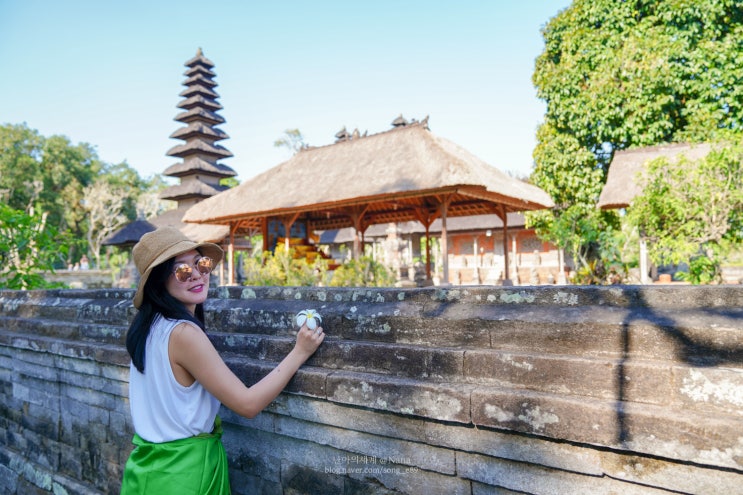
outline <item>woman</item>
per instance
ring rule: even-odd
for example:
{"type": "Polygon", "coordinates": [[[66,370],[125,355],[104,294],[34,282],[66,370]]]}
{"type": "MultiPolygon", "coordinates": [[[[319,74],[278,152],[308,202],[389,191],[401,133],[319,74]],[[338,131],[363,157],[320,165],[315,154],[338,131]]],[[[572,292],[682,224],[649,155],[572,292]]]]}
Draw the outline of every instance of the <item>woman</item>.
{"type": "Polygon", "coordinates": [[[135,447],[126,463],[121,495],[142,494],[230,494],[225,450],[221,442],[221,423],[217,414],[221,404],[248,418],[254,417],[277,397],[301,365],[313,354],[324,338],[322,327],[310,331],[306,324],[298,330],[296,345],[278,366],[255,385],[248,387],[227,367],[205,333],[203,305],[209,288],[209,274],[223,257],[223,251],[216,244],[192,242],[176,228],[164,227],[144,235],[131,252],[141,277],[132,303],[139,310],[127,333],[126,346],[131,357],[129,395],[135,435],[133,441],[135,447]]]}

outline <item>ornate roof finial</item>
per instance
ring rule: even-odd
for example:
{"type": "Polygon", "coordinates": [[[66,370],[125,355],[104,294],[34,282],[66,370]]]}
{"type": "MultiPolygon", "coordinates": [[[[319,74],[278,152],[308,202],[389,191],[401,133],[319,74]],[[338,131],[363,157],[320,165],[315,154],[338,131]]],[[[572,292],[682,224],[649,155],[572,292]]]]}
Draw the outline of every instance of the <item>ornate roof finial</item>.
{"type": "Polygon", "coordinates": [[[404,126],[408,125],[408,121],[400,114],[394,121],[393,119],[392,125],[393,127],[397,127],[404,126]]]}
{"type": "Polygon", "coordinates": [[[338,142],[345,141],[349,140],[350,136],[345,126],[335,135],[336,139],[336,143],[338,142]]]}

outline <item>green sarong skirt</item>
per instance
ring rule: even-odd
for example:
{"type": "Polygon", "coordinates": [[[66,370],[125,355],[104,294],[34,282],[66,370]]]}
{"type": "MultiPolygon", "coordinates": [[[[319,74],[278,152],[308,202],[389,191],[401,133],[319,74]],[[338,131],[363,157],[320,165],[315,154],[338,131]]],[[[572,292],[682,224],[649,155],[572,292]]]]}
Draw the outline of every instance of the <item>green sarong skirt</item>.
{"type": "Polygon", "coordinates": [[[226,453],[221,440],[222,433],[221,420],[216,417],[214,430],[210,433],[163,443],[154,443],[146,441],[136,434],[132,441],[135,446],[125,466],[121,495],[230,495],[230,489],[226,453]]]}

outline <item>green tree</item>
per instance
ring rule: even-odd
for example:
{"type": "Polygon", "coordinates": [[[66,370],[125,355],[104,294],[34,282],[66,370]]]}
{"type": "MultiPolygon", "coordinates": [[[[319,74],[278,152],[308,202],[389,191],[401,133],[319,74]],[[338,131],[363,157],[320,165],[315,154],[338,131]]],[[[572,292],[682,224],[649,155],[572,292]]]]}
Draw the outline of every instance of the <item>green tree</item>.
{"type": "Polygon", "coordinates": [[[46,225],[60,232],[70,232],[73,251],[83,252],[85,248],[85,211],[81,203],[83,191],[101,171],[103,166],[92,147],[87,144],[72,145],[67,137],[53,136],[46,138],[24,125],[0,125],[0,190],[6,203],[10,208],[28,213],[33,209],[39,214],[46,214],[46,225]]]}
{"type": "Polygon", "coordinates": [[[53,226],[47,225],[48,213],[36,213],[32,207],[28,213],[21,210],[16,210],[0,202],[0,287],[14,289],[35,289],[52,287],[56,284],[47,283],[40,272],[53,269],[54,263],[65,259],[66,254],[66,244],[53,226]]]}
{"type": "Polygon", "coordinates": [[[723,258],[733,246],[739,246],[743,235],[743,139],[736,144],[713,149],[708,156],[695,162],[683,158],[673,163],[662,157],[649,163],[646,171],[639,180],[643,187],[643,193],[634,199],[628,215],[631,223],[639,227],[649,241],[648,254],[655,264],[674,264],[687,263],[690,267],[686,276],[692,283],[705,283],[721,280],[720,264],[723,258]]]}
{"type": "Polygon", "coordinates": [[[171,208],[175,207],[175,202],[160,199],[159,194],[169,186],[164,180],[162,175],[155,175],[150,178],[143,181],[143,185],[136,198],[136,215],[127,217],[131,220],[140,219],[148,219],[159,215],[171,208]]]}
{"type": "Polygon", "coordinates": [[[0,193],[5,204],[13,209],[27,212],[32,208],[38,196],[38,187],[34,186],[34,181],[38,181],[41,176],[40,161],[43,139],[38,133],[24,125],[5,125],[0,127],[0,193]]]}
{"type": "Polygon", "coordinates": [[[614,0],[575,0],[572,5],[553,18],[543,30],[545,49],[537,59],[533,79],[538,96],[548,104],[545,119],[538,132],[533,182],[551,194],[557,206],[554,211],[530,214],[528,222],[544,237],[567,249],[574,258],[586,262],[592,244],[598,240],[600,232],[618,224],[614,213],[597,212],[594,207],[605,181],[609,163],[616,151],[631,147],[678,141],[700,142],[717,138],[727,130],[741,132],[743,121],[743,3],[739,0],[661,0],[622,2],[614,0]]]}
{"type": "Polygon", "coordinates": [[[155,214],[162,210],[162,203],[155,198],[149,201],[139,199],[149,191],[161,187],[162,180],[158,175],[148,180],[142,179],[135,170],[126,163],[108,164],[101,161],[92,146],[84,143],[74,145],[64,136],[44,137],[26,125],[0,125],[0,197],[10,208],[28,213],[33,209],[40,215],[44,213],[46,225],[60,232],[69,232],[68,260],[60,260],[60,267],[76,260],[90,249],[90,255],[97,258],[100,254],[96,246],[100,246],[101,223],[97,220],[91,224],[90,213],[91,203],[85,195],[95,181],[103,181],[109,189],[118,191],[121,199],[120,211],[106,220],[112,220],[120,213],[130,220],[135,220],[139,215],[138,209],[145,204],[150,205],[155,214]]]}

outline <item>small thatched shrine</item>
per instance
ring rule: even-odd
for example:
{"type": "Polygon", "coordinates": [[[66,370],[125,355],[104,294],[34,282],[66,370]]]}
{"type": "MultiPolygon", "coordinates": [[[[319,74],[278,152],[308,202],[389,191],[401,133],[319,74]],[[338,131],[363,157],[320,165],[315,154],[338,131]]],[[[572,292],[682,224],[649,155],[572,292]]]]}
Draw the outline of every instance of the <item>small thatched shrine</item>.
{"type": "Polygon", "coordinates": [[[653,146],[642,147],[618,151],[611,162],[606,183],[601,193],[598,203],[600,209],[616,209],[629,207],[634,198],[642,192],[637,180],[638,176],[643,173],[648,162],[661,157],[666,158],[671,161],[675,161],[682,155],[691,160],[695,160],[705,157],[711,149],[709,143],[698,144],[680,143],[673,143],[653,146]]]}

